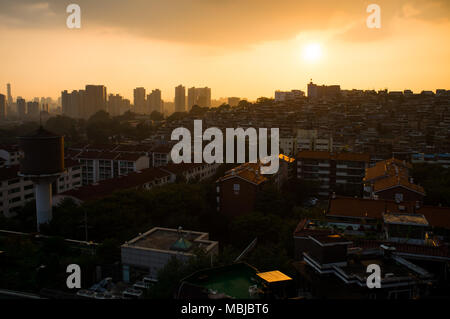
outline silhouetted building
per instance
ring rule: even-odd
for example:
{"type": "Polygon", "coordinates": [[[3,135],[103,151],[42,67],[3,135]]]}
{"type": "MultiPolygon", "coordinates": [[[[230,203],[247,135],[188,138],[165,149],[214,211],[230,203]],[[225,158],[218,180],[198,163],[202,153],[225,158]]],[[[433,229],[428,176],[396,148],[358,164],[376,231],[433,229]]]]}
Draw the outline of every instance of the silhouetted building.
{"type": "Polygon", "coordinates": [[[297,156],[297,178],[303,180],[307,180],[316,182],[320,184],[319,195],[328,196],[333,192],[345,194],[361,196],[363,191],[363,179],[366,169],[370,162],[370,154],[351,153],[347,152],[337,153],[318,151],[300,151],[297,156]]]}
{"type": "Polygon", "coordinates": [[[161,96],[161,91],[158,89],[154,89],[156,90],[152,90],[151,94],[147,95],[147,99],[148,109],[149,114],[150,114],[154,111],[156,111],[162,113],[163,113],[162,103],[161,96]]]}
{"type": "Polygon", "coordinates": [[[331,98],[338,97],[340,94],[340,86],[338,85],[333,85],[329,86],[323,85],[319,86],[311,82],[308,85],[308,98],[331,98]]]}
{"type": "Polygon", "coordinates": [[[5,95],[1,94],[0,95],[0,120],[5,120],[7,115],[7,112],[6,99],[5,95]]]}
{"type": "Polygon", "coordinates": [[[25,99],[21,98],[17,98],[17,103],[16,101],[17,107],[17,114],[20,119],[23,119],[25,117],[26,113],[26,103],[25,99]]]}
{"type": "Polygon", "coordinates": [[[203,88],[197,88],[193,87],[188,89],[188,112],[192,107],[193,105],[197,105],[203,107],[211,107],[211,89],[207,87],[203,88]]]}
{"type": "Polygon", "coordinates": [[[86,102],[84,113],[82,117],[84,118],[88,118],[94,114],[101,110],[106,111],[107,107],[107,91],[105,86],[101,85],[86,85],[85,90],[86,98],[85,102],[86,102]]]}
{"type": "Polygon", "coordinates": [[[186,110],[186,104],[185,87],[181,85],[180,85],[175,88],[175,98],[174,102],[175,106],[175,112],[185,112],[186,110]]]}
{"type": "Polygon", "coordinates": [[[146,92],[145,88],[141,87],[139,87],[134,89],[134,108],[136,113],[144,114],[148,114],[145,109],[146,107],[146,101],[145,96],[146,98],[146,92]]]}
{"type": "Polygon", "coordinates": [[[241,99],[238,97],[229,97],[227,100],[228,104],[233,107],[234,107],[238,105],[241,99]]]}
{"type": "Polygon", "coordinates": [[[27,112],[28,116],[34,118],[38,118],[40,114],[39,104],[40,103],[35,101],[31,102],[32,101],[28,102],[27,103],[27,112]]]}

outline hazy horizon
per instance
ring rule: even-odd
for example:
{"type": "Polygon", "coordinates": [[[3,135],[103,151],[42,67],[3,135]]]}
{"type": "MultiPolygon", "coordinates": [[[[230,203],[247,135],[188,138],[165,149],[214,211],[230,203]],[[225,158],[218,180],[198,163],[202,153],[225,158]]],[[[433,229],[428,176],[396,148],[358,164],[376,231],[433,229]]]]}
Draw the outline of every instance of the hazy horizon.
{"type": "Polygon", "coordinates": [[[81,29],[68,29],[66,7],[70,2],[59,1],[5,0],[0,3],[0,36],[3,48],[0,53],[3,68],[0,74],[0,93],[6,94],[6,83],[11,83],[13,97],[21,96],[27,99],[44,96],[59,97],[61,91],[82,89],[87,84],[104,84],[110,93],[118,93],[132,101],[134,87],[144,87],[149,91],[158,87],[162,92],[162,98],[168,102],[173,101],[174,87],[182,83],[186,88],[210,86],[213,99],[235,96],[254,100],[261,96],[272,97],[275,90],[305,89],[311,77],[316,84],[338,84],[344,89],[387,89],[395,91],[410,89],[415,92],[450,88],[450,45],[447,37],[450,32],[450,2],[443,0],[428,1],[424,0],[375,1],[381,8],[381,29],[368,29],[366,25],[368,2],[359,0],[336,2],[328,0],[317,2],[287,0],[280,2],[250,0],[245,2],[234,0],[218,2],[200,0],[148,1],[138,0],[126,3],[117,0],[103,1],[73,1],[81,6],[81,29]],[[319,52],[308,53],[317,46],[319,52]]]}

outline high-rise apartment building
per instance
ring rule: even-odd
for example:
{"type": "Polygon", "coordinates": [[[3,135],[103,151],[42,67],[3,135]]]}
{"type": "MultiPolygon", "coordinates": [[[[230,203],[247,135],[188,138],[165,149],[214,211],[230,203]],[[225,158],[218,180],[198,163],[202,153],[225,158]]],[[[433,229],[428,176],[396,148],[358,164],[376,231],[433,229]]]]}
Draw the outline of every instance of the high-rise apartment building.
{"type": "Polygon", "coordinates": [[[174,102],[175,106],[175,112],[185,112],[186,110],[186,104],[185,87],[181,85],[180,85],[175,88],[175,98],[174,102]]]}
{"type": "Polygon", "coordinates": [[[87,114],[86,105],[86,94],[84,90],[75,90],[70,93],[66,90],[61,93],[62,110],[63,114],[70,117],[75,118],[88,118],[87,114]]]}
{"type": "Polygon", "coordinates": [[[39,117],[40,113],[39,102],[34,101],[31,101],[27,102],[27,113],[29,117],[35,118],[35,119],[39,117]]]}
{"type": "Polygon", "coordinates": [[[25,99],[18,97],[16,102],[17,106],[17,114],[20,119],[23,119],[25,117],[26,113],[26,103],[25,99]]]}
{"type": "Polygon", "coordinates": [[[134,108],[136,113],[145,114],[149,112],[146,112],[146,92],[145,88],[141,87],[139,87],[134,89],[134,108]]]}
{"type": "Polygon", "coordinates": [[[122,95],[116,94],[109,94],[108,99],[108,113],[112,116],[118,116],[130,110],[130,101],[127,99],[123,99],[122,95]]]}
{"type": "Polygon", "coordinates": [[[147,95],[147,101],[149,113],[150,114],[154,111],[156,111],[162,113],[163,113],[161,95],[161,91],[158,89],[154,89],[156,90],[152,90],[151,94],[147,95]]]}
{"type": "Polygon", "coordinates": [[[0,95],[0,120],[5,120],[7,115],[7,112],[6,99],[5,95],[1,94],[0,95]]]}
{"type": "Polygon", "coordinates": [[[13,100],[11,90],[11,84],[9,83],[7,83],[7,103],[8,105],[12,105],[13,104],[13,100]]]}
{"type": "Polygon", "coordinates": [[[85,90],[85,109],[83,113],[83,118],[88,118],[96,113],[101,110],[106,111],[107,107],[107,91],[105,86],[101,85],[86,85],[85,90]]]}
{"type": "Polygon", "coordinates": [[[202,107],[211,107],[211,89],[207,87],[203,88],[197,88],[193,87],[188,89],[188,110],[190,110],[194,104],[202,107]]]}

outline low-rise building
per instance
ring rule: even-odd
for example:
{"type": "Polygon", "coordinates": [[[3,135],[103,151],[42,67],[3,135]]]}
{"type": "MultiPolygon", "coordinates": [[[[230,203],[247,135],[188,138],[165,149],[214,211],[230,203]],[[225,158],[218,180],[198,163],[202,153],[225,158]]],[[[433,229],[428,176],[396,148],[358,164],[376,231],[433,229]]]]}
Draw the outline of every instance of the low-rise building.
{"type": "Polygon", "coordinates": [[[217,210],[226,215],[232,216],[236,216],[248,213],[253,211],[258,192],[261,190],[262,185],[270,179],[260,173],[260,166],[255,163],[245,163],[237,167],[226,172],[224,176],[220,178],[216,181],[217,199],[217,210]]]}
{"type": "Polygon", "coordinates": [[[422,201],[425,194],[424,188],[419,185],[414,184],[413,180],[409,174],[409,169],[413,166],[406,162],[394,158],[387,160],[378,162],[373,166],[366,169],[364,179],[364,197],[369,198],[378,198],[382,199],[395,200],[399,203],[405,201],[422,201]]]}
{"type": "Polygon", "coordinates": [[[71,198],[79,202],[99,199],[118,191],[132,189],[137,189],[141,188],[146,189],[151,189],[152,187],[164,185],[175,181],[175,175],[161,170],[157,168],[149,168],[141,171],[133,172],[126,175],[119,176],[111,179],[106,179],[94,184],[87,185],[61,193],[54,197],[53,200],[55,206],[65,198],[71,198]]]}
{"type": "Polygon", "coordinates": [[[314,151],[300,151],[297,156],[297,179],[314,181],[320,183],[320,188],[319,195],[328,196],[335,192],[337,193],[361,196],[363,189],[363,178],[370,161],[370,154],[365,154],[344,152],[338,153],[314,151]]]}
{"type": "Polygon", "coordinates": [[[128,241],[121,246],[121,259],[123,267],[123,281],[129,282],[135,278],[139,278],[143,274],[157,280],[158,271],[164,267],[171,258],[176,258],[184,262],[193,257],[201,250],[212,258],[218,254],[219,246],[219,242],[209,240],[209,233],[194,231],[156,227],[128,241]]]}

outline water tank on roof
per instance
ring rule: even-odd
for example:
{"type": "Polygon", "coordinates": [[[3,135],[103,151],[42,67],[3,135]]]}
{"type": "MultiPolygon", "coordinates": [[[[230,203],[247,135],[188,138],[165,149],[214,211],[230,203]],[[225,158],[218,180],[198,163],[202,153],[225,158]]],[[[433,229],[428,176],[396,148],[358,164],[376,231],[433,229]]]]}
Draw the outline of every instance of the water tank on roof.
{"type": "Polygon", "coordinates": [[[64,171],[64,140],[63,136],[57,135],[46,130],[41,127],[30,135],[19,137],[19,144],[24,156],[21,159],[21,166],[20,171],[22,175],[51,175],[60,173],[64,171]]]}

